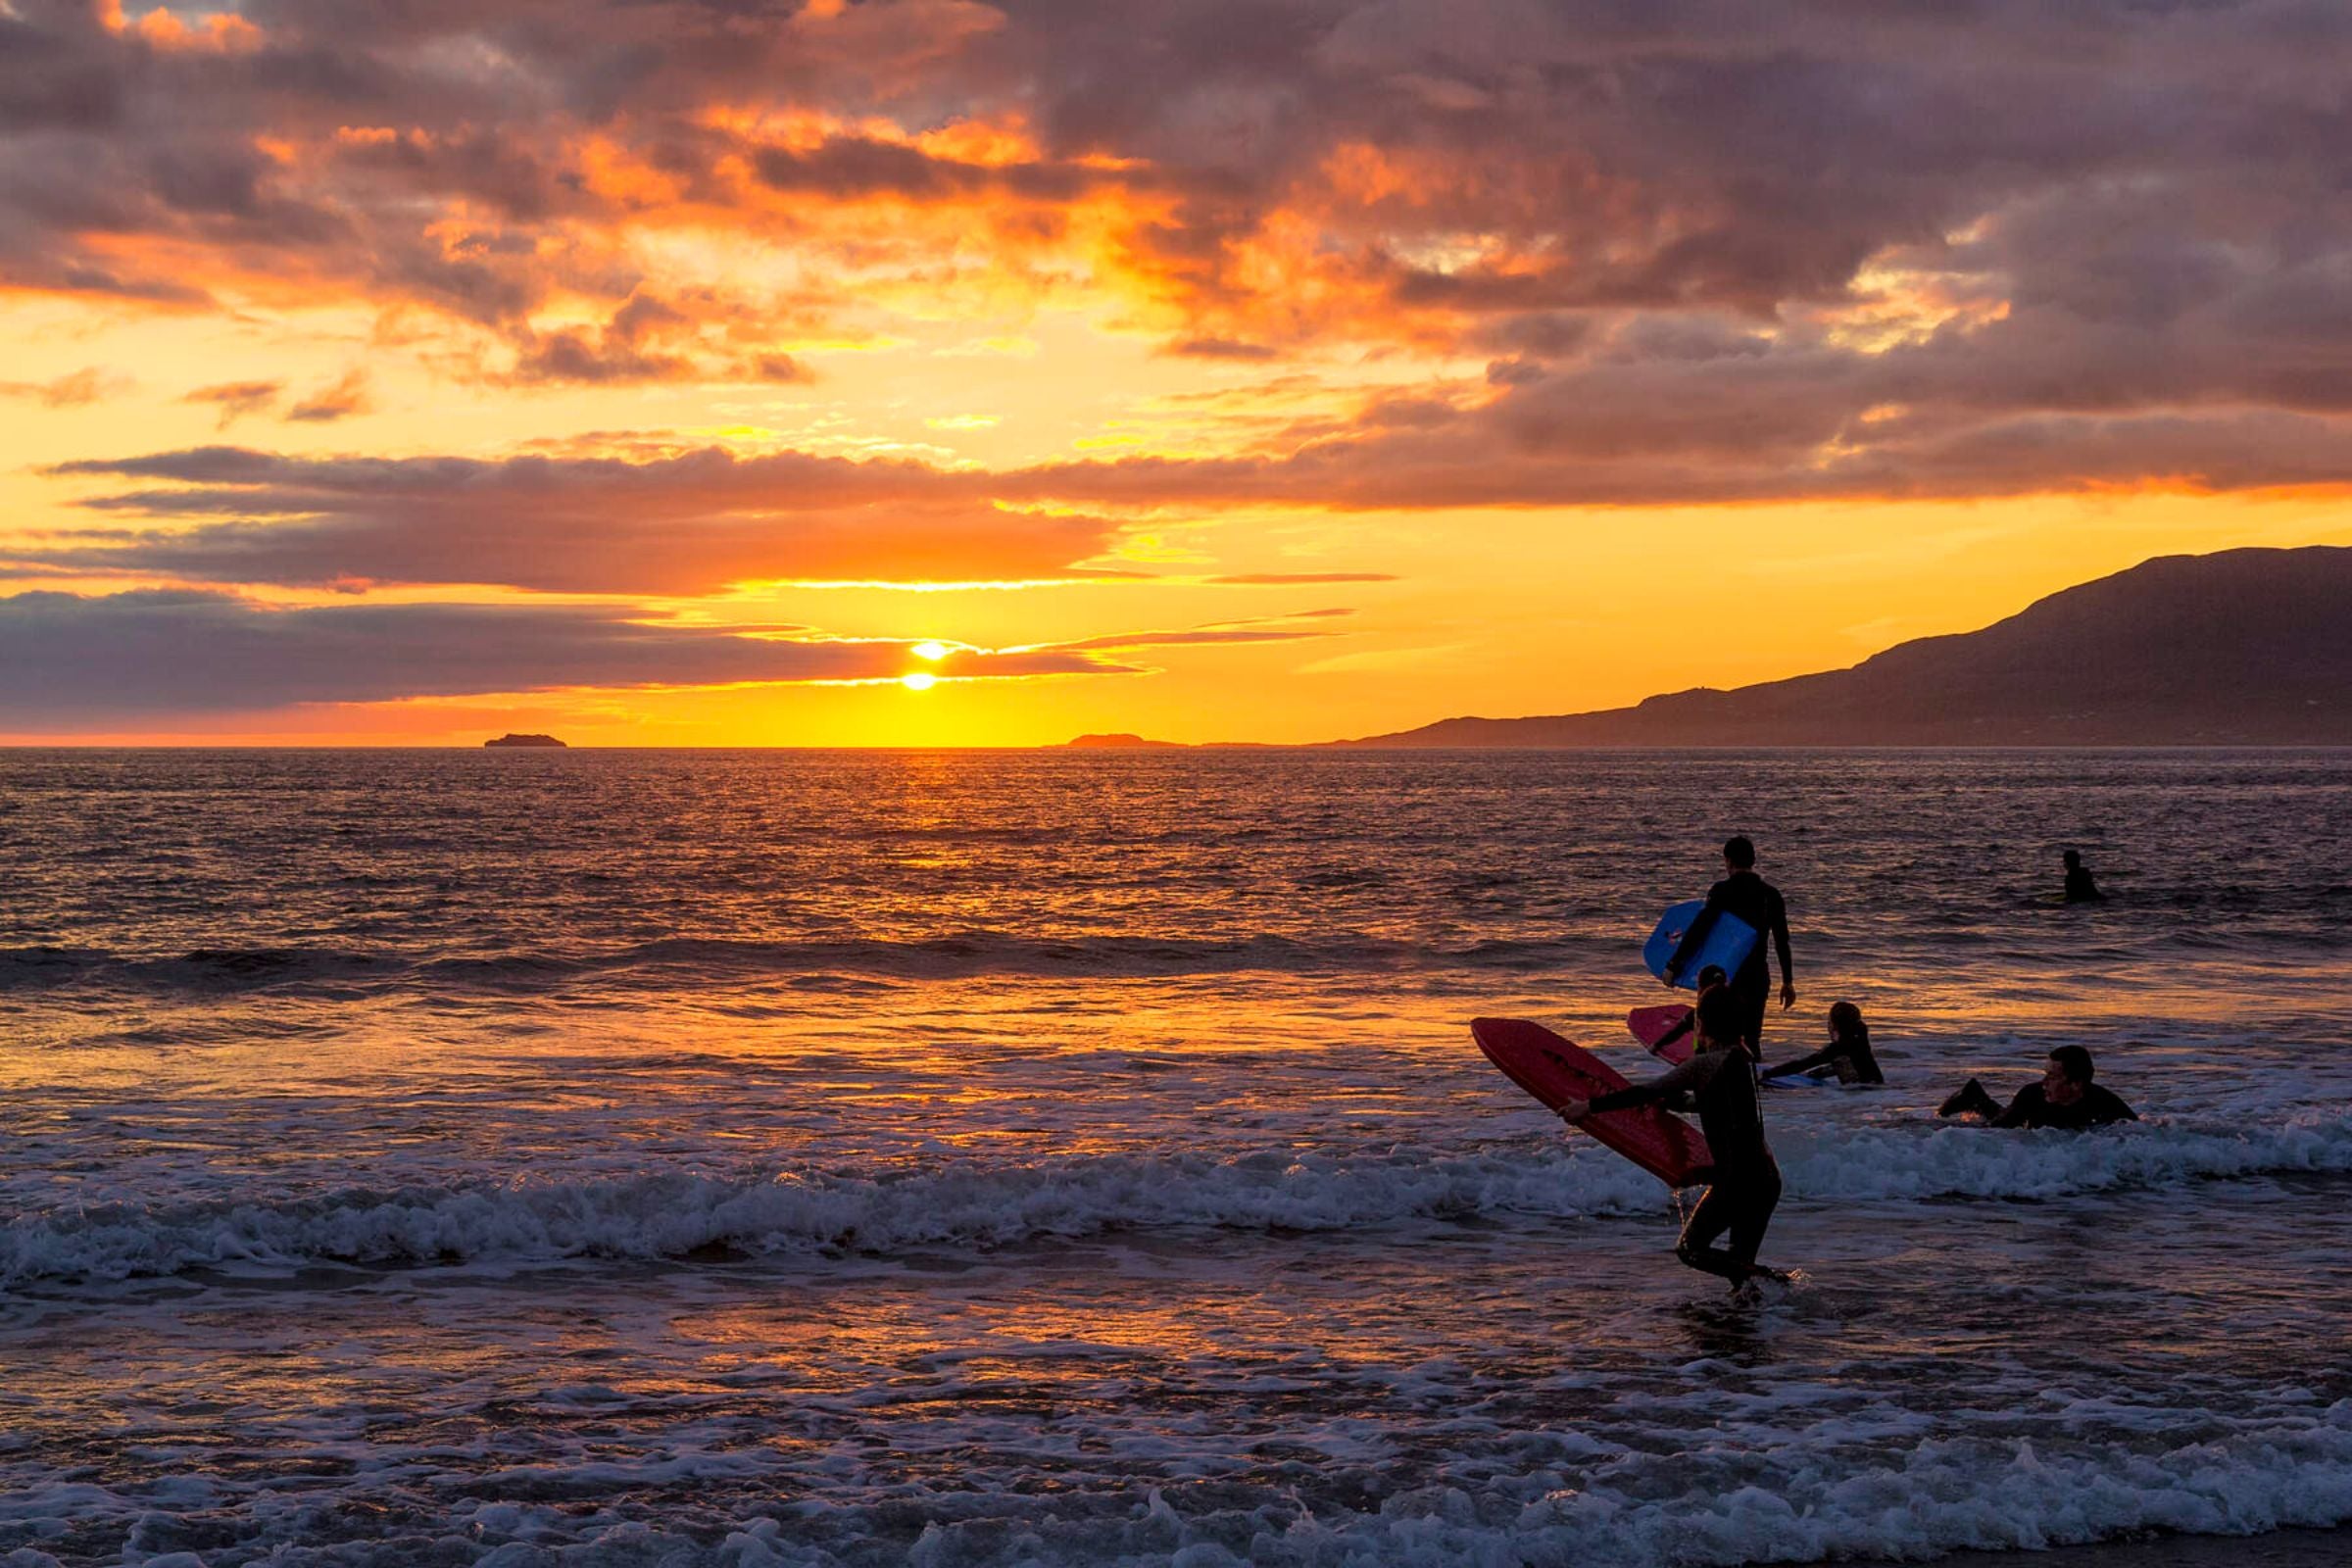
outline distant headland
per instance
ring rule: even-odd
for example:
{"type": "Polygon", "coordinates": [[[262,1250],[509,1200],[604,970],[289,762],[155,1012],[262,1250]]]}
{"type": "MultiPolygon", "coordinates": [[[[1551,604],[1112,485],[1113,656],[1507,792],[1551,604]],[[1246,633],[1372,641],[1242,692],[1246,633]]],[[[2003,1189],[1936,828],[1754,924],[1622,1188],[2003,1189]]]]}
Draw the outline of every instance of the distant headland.
{"type": "Polygon", "coordinates": [[[510,732],[498,738],[486,741],[482,744],[488,749],[505,748],[545,748],[565,749],[566,742],[547,734],[510,732]]]}
{"type": "Polygon", "coordinates": [[[1367,748],[1818,747],[2352,745],[2352,547],[2305,547],[2166,557],[2052,594],[1987,628],[1901,643],[1854,666],[1728,690],[1701,688],[1647,698],[1635,707],[1553,716],[1450,718],[1410,730],[1328,744],[1367,748]]]}

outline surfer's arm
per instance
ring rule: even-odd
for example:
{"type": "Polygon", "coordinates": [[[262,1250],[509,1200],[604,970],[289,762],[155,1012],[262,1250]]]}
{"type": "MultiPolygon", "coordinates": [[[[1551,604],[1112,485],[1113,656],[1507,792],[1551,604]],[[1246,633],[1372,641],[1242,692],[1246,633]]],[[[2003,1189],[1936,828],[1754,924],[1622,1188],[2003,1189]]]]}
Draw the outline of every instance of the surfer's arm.
{"type": "Polygon", "coordinates": [[[1679,1092],[1698,1090],[1710,1079],[1714,1070],[1714,1057],[1702,1054],[1675,1067],[1654,1080],[1600,1096],[1582,1102],[1584,1109],[1575,1115],[1568,1114],[1579,1102],[1562,1107],[1561,1114],[1572,1120],[1581,1120],[1585,1115],[1659,1102],[1679,1092]]]}
{"type": "Polygon", "coordinates": [[[1706,940],[1721,911],[1720,883],[1710,892],[1700,912],[1689,927],[1664,967],[1664,975],[1670,985],[1681,975],[1690,958],[1703,951],[1706,940]]]}
{"type": "Polygon", "coordinates": [[[1834,1046],[1812,1054],[1764,1070],[1760,1076],[1769,1078],[1809,1071],[1816,1068],[1831,1065],[1840,1054],[1839,1049],[1834,1046]]]}

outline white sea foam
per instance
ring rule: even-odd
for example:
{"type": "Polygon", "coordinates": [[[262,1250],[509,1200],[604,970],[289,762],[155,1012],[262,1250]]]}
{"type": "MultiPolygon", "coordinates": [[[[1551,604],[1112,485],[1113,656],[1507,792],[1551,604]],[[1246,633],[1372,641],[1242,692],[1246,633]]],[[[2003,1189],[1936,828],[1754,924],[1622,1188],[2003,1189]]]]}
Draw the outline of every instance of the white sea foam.
{"type": "Polygon", "coordinates": [[[2206,1125],[2128,1124],[2087,1133],[1996,1131],[1974,1125],[1918,1123],[1821,1134],[1776,1130],[1776,1143],[1791,1195],[1863,1200],[1918,1200],[1943,1198],[2033,1199],[2266,1173],[2352,1171],[2352,1121],[2338,1110],[2299,1109],[2281,1123],[2226,1130],[2206,1125]]]}
{"type": "MultiPolygon", "coordinates": [[[[288,1563],[393,1564],[431,1559],[511,1568],[663,1563],[678,1568],[781,1568],[891,1560],[939,1568],[1100,1564],[1149,1568],[1448,1568],[1454,1565],[1691,1568],[1858,1558],[1927,1559],[1958,1549],[2035,1549],[2156,1531],[2225,1537],[2352,1522],[2352,1401],[2281,1416],[2223,1440],[2136,1447],[2030,1437],[1937,1439],[1857,1459],[1834,1427],[1749,1451],[1705,1446],[1722,1435],[1694,1431],[1689,1459],[1600,1448],[1589,1464],[1570,1461],[1574,1435],[1530,1434],[1526,1466],[1442,1454],[1439,1475],[1364,1508],[1308,1500],[1295,1487],[1098,1482],[1090,1487],[926,1488],[845,1474],[818,1490],[768,1454],[675,1455],[645,1463],[586,1462],[476,1476],[435,1515],[356,1498],[376,1528],[354,1538],[349,1520],[321,1521],[287,1497],[249,1512],[238,1553],[288,1563]],[[693,1529],[676,1509],[581,1504],[638,1487],[694,1488],[693,1529]]],[[[0,1503],[0,1518],[48,1539],[111,1520],[149,1568],[190,1534],[217,1541],[230,1512],[259,1498],[247,1486],[207,1492],[204,1520],[190,1533],[155,1487],[129,1491],[80,1484],[33,1488],[0,1503]]],[[[59,1559],[31,1549],[0,1558],[10,1568],[41,1568],[59,1559]]]]}
{"type": "MultiPolygon", "coordinates": [[[[1200,1153],[1111,1154],[1001,1165],[963,1159],[868,1176],[825,1171],[732,1177],[678,1173],[341,1191],[305,1198],[245,1197],[152,1206],[132,1202],[21,1214],[0,1227],[0,1289],[39,1281],[170,1275],[197,1268],[270,1269],[325,1261],[370,1264],[535,1262],[586,1257],[671,1259],[713,1248],[763,1256],[883,1255],[923,1248],[992,1249],[1044,1239],[1187,1227],[1320,1232],[1424,1220],[1515,1215],[1562,1220],[1656,1212],[1667,1196],[1649,1176],[1586,1141],[1491,1146],[1471,1153],[1403,1147],[1352,1155],[1267,1151],[1222,1159],[1200,1153]]],[[[2233,1133],[2145,1124],[2085,1134],[2017,1134],[1924,1123],[1781,1135],[1790,1202],[2036,1198],[2258,1174],[2352,1171],[2352,1122],[2340,1113],[2310,1111],[2283,1125],[2233,1133]]]]}

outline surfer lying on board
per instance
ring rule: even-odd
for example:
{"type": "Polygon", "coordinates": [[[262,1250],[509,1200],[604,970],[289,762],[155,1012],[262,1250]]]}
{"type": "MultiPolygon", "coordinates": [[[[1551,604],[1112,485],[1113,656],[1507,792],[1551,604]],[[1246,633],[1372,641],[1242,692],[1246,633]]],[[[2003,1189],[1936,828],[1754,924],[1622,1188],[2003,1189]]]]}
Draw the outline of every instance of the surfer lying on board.
{"type": "Polygon", "coordinates": [[[1726,841],[1723,852],[1727,875],[1711,887],[1702,910],[1684,935],[1663,970],[1664,983],[1673,988],[1690,958],[1701,953],[1718,917],[1726,912],[1736,916],[1758,933],[1758,941],[1728,985],[1743,1005],[1738,1034],[1751,1059],[1761,1060],[1760,1036],[1771,987],[1764,939],[1768,936],[1776,952],[1782,980],[1782,1007],[1793,1006],[1796,995],[1792,974],[1789,934],[1783,895],[1754,871],[1756,856],[1751,839],[1740,834],[1726,841]]]}
{"type": "Polygon", "coordinates": [[[1701,993],[1696,1004],[1697,1050],[1690,1059],[1650,1082],[1585,1101],[1568,1101],[1557,1108],[1562,1118],[1575,1123],[1590,1114],[1657,1102],[1686,1092],[1694,1103],[1713,1161],[1710,1184],[1681,1234],[1676,1254],[1686,1264],[1729,1280],[1737,1291],[1759,1277],[1782,1278],[1755,1259],[1782,1190],[1782,1178],[1764,1135],[1759,1090],[1738,1032],[1745,1009],[1730,986],[1718,986],[1701,993]],[[1710,1244],[1729,1231],[1728,1246],[1718,1250],[1710,1244]]]}
{"type": "Polygon", "coordinates": [[[2139,1118],[2120,1098],[2094,1083],[2094,1064],[2088,1050],[2070,1044],[2052,1050],[2043,1079],[2019,1091],[2005,1111],[1973,1076],[1937,1109],[1940,1117],[1980,1114],[1992,1127],[2008,1129],[2056,1128],[2078,1130],[2139,1118]]]}
{"type": "Polygon", "coordinates": [[[1828,1021],[1831,1043],[1822,1050],[1767,1069],[1762,1075],[1765,1079],[1831,1069],[1840,1084],[1884,1085],[1885,1079],[1871,1047],[1868,1028],[1856,1004],[1841,1001],[1831,1008],[1828,1021]]]}

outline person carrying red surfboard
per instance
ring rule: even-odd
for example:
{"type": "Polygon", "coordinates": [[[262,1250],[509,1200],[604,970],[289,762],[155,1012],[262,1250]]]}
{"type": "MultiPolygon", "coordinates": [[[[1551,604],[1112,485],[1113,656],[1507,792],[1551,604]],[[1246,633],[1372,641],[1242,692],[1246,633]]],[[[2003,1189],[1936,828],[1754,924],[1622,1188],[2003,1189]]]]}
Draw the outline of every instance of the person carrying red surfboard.
{"type": "Polygon", "coordinates": [[[1678,1240],[1677,1256],[1689,1266],[1728,1279],[1737,1291],[1746,1291],[1757,1278],[1781,1277],[1755,1260],[1782,1191],[1782,1178],[1764,1133],[1760,1092],[1738,1034],[1745,1006],[1730,986],[1717,986],[1700,995],[1695,1011],[1698,1046],[1694,1055],[1655,1080],[1585,1101],[1572,1100],[1556,1107],[1562,1118],[1575,1123],[1592,1114],[1654,1103],[1687,1092],[1694,1103],[1713,1161],[1708,1187],[1678,1240]],[[1727,1246],[1719,1250],[1711,1244],[1728,1232],[1727,1246]]]}
{"type": "Polygon", "coordinates": [[[1788,927],[1783,895],[1754,871],[1756,854],[1751,839],[1741,834],[1729,839],[1722,848],[1728,875],[1711,887],[1703,909],[1686,932],[1662,971],[1666,985],[1675,987],[1690,957],[1701,953],[1718,916],[1729,913],[1756,930],[1760,939],[1726,987],[1742,1004],[1738,1037],[1752,1060],[1761,1061],[1761,1031],[1772,983],[1763,938],[1769,936],[1776,952],[1782,980],[1781,997],[1784,1010],[1795,1002],[1788,927]]]}

